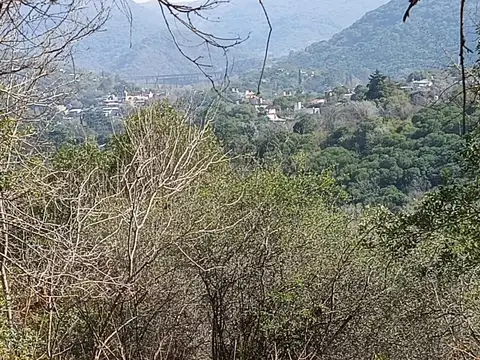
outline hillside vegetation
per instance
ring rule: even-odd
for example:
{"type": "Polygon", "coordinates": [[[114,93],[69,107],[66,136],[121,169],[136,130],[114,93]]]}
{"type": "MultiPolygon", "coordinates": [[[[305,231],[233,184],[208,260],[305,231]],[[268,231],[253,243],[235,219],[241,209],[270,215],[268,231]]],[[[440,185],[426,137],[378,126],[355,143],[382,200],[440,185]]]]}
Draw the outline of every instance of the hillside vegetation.
{"type": "MultiPolygon", "coordinates": [[[[79,45],[76,54],[76,59],[79,66],[87,69],[120,73],[143,74],[164,74],[190,72],[195,69],[176,49],[167,30],[157,2],[139,4],[129,1],[133,21],[131,30],[126,15],[118,9],[113,9],[109,21],[104,25],[104,30],[91,36],[79,45]]],[[[272,56],[284,55],[293,50],[298,50],[316,41],[327,39],[362,16],[365,12],[374,8],[387,0],[378,1],[370,0],[363,1],[349,0],[336,1],[332,0],[313,1],[299,0],[293,7],[290,1],[280,0],[266,6],[274,28],[270,50],[272,56]]],[[[264,50],[268,28],[267,24],[257,0],[233,0],[204,15],[208,17],[209,21],[197,21],[198,27],[223,37],[250,38],[239,47],[230,51],[230,56],[238,61],[253,58],[260,58],[264,50]]],[[[224,66],[222,54],[212,49],[207,49],[191,39],[184,31],[178,31],[180,25],[173,24],[172,28],[182,45],[186,45],[187,52],[194,57],[212,52],[214,63],[219,67],[224,66]]],[[[235,67],[242,69],[240,61],[235,67]]]]}
{"type": "Polygon", "coordinates": [[[221,100],[212,89],[187,94],[172,106],[165,93],[155,94],[127,85],[118,76],[56,72],[59,58],[68,58],[70,43],[83,35],[82,25],[75,22],[86,10],[60,1],[27,0],[2,2],[0,29],[10,36],[0,37],[0,48],[10,60],[0,62],[0,316],[0,360],[435,360],[480,359],[480,126],[480,61],[472,68],[467,89],[458,87],[458,74],[447,70],[444,79],[427,71],[412,74],[400,85],[379,71],[370,74],[368,84],[351,89],[340,86],[319,95],[299,89],[264,100],[246,89],[230,89],[221,100]],[[31,41],[22,28],[37,28],[66,14],[65,22],[78,25],[71,40],[62,25],[31,41]],[[18,16],[35,3],[36,21],[18,16]],[[467,107],[457,96],[467,90],[467,107]],[[133,96],[115,98],[125,90],[133,96]],[[61,47],[55,52],[52,41],[61,47]]]}
{"type": "Polygon", "coordinates": [[[345,100],[346,88],[338,87],[316,113],[312,113],[312,108],[292,111],[297,102],[303,102],[306,106],[317,96],[299,93],[288,96],[278,96],[273,101],[273,106],[286,122],[272,122],[250,105],[226,105],[218,114],[214,129],[217,135],[232,156],[237,157],[260,164],[279,163],[286,173],[293,174],[304,171],[320,174],[329,171],[348,194],[348,203],[355,205],[382,205],[397,210],[406,206],[426,192],[445,183],[449,176],[458,172],[458,156],[462,143],[459,125],[461,107],[454,101],[434,101],[434,94],[441,91],[407,92],[380,73],[373,73],[367,86],[358,86],[350,99],[345,100]]]}
{"type": "MultiPolygon", "coordinates": [[[[394,77],[404,76],[415,70],[448,66],[457,61],[458,47],[458,30],[459,8],[458,4],[449,0],[424,1],[414,8],[406,23],[402,23],[402,15],[408,3],[403,0],[393,0],[366,14],[362,18],[327,41],[317,42],[307,47],[305,51],[297,52],[280,62],[282,66],[319,69],[322,73],[322,78],[333,82],[342,83],[349,77],[365,80],[375,69],[380,69],[394,77]]],[[[477,14],[478,0],[467,2],[467,19],[466,30],[469,48],[475,49],[475,21],[477,14]]]]}

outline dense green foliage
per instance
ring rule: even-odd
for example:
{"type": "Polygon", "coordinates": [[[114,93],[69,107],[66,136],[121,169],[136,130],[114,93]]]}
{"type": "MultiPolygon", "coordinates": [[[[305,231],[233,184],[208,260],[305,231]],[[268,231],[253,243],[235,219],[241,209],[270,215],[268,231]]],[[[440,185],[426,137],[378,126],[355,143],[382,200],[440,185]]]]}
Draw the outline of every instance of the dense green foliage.
{"type": "MultiPolygon", "coordinates": [[[[368,85],[358,85],[354,90],[340,85],[321,95],[305,91],[300,78],[294,91],[262,101],[250,93],[228,92],[231,101],[211,101],[216,92],[196,92],[172,106],[166,101],[130,107],[129,112],[101,115],[104,94],[121,91],[127,85],[115,77],[89,75],[85,84],[75,78],[56,92],[43,91],[45,82],[64,83],[59,73],[22,87],[27,72],[7,65],[0,77],[0,103],[6,104],[0,120],[0,359],[5,360],[259,360],[313,360],[480,359],[480,335],[480,131],[478,127],[478,66],[470,70],[467,108],[462,108],[456,87],[435,76],[435,85],[397,84],[377,70],[370,75],[368,85]],[[78,118],[64,108],[85,109],[85,116],[78,118]],[[106,126],[108,119],[117,119],[118,131],[106,126]],[[467,135],[457,135],[464,119],[467,135]],[[15,101],[19,93],[28,105],[15,101]],[[352,203],[369,204],[353,208],[352,203]]],[[[25,8],[23,3],[4,5],[2,19],[25,8]]],[[[26,42],[41,54],[35,60],[52,56],[49,49],[26,42]]],[[[423,71],[410,74],[407,81],[431,76],[423,71]]],[[[0,40],[3,46],[20,33],[15,26],[10,36],[0,40]]],[[[39,19],[50,20],[46,13],[39,19]]]]}
{"type": "MultiPolygon", "coordinates": [[[[278,162],[287,173],[296,173],[300,170],[317,172],[332,171],[334,176],[350,195],[350,202],[357,204],[382,204],[395,209],[405,206],[412,199],[439,185],[458,172],[458,155],[462,145],[459,124],[461,109],[455,103],[430,105],[423,108],[413,105],[413,99],[393,84],[381,73],[375,72],[363,96],[372,101],[330,102],[323,106],[320,114],[296,114],[293,119],[283,124],[273,123],[256,112],[252,105],[229,105],[218,116],[215,123],[215,133],[232,155],[248,155],[245,161],[263,164],[278,162]]],[[[305,96],[298,97],[280,97],[273,102],[281,111],[305,96]]]]}
{"type": "MultiPolygon", "coordinates": [[[[449,0],[438,0],[416,6],[407,22],[402,24],[401,18],[407,4],[405,0],[393,0],[379,8],[366,14],[359,20],[327,41],[320,41],[309,46],[305,51],[294,53],[280,62],[277,66],[317,70],[316,78],[310,79],[304,86],[314,88],[326,83],[331,85],[342,84],[351,79],[359,79],[363,81],[378,67],[392,76],[404,76],[415,70],[442,68],[452,64],[458,52],[458,29],[459,7],[457,3],[449,0]]],[[[476,20],[475,2],[467,2],[466,28],[473,28],[478,21],[476,20]]],[[[475,49],[473,31],[467,31],[468,40],[467,44],[471,49],[475,49]]]]}
{"type": "Polygon", "coordinates": [[[452,271],[456,273],[468,272],[471,268],[477,266],[480,260],[479,243],[478,202],[479,190],[479,138],[478,128],[468,135],[465,146],[460,151],[462,158],[460,176],[452,176],[447,183],[435,190],[428,193],[412,211],[393,216],[386,212],[381,214],[380,219],[389,226],[379,227],[380,237],[385,245],[398,256],[404,256],[417,248],[431,247],[437,249],[435,268],[439,271],[452,271]],[[398,242],[391,244],[388,239],[398,237],[398,242]]]}
{"type": "MultiPolygon", "coordinates": [[[[22,154],[25,161],[16,171],[27,171],[31,176],[14,178],[2,195],[18,195],[2,199],[2,216],[15,217],[15,224],[2,221],[11,259],[3,265],[14,271],[5,278],[15,284],[8,302],[0,305],[15,312],[11,320],[0,316],[0,354],[7,359],[29,359],[60,353],[62,359],[153,358],[157,353],[169,359],[250,360],[273,357],[277,359],[343,359],[456,358],[466,352],[476,354],[473,332],[478,328],[477,318],[469,313],[479,302],[474,296],[478,280],[468,282],[445,273],[426,274],[420,270],[434,266],[436,259],[416,254],[394,259],[390,256],[392,241],[383,243],[374,218],[367,214],[357,217],[338,208],[344,194],[330,175],[299,171],[291,175],[276,167],[240,172],[230,167],[210,130],[188,125],[181,114],[165,104],[144,109],[126,120],[124,133],[115,137],[103,152],[95,144],[67,145],[43,161],[22,154]],[[20,280],[25,271],[49,286],[35,285],[39,293],[30,293],[32,284],[20,280]],[[22,236],[26,237],[39,262],[24,256],[22,236]]],[[[235,120],[244,124],[250,115],[247,107],[235,120]]],[[[9,138],[8,125],[1,134],[9,138]]]]}
{"type": "MultiPolygon", "coordinates": [[[[213,124],[214,132],[235,164],[242,168],[263,165],[279,164],[287,174],[294,174],[300,171],[308,171],[320,174],[329,170],[349,195],[348,202],[354,204],[382,204],[394,209],[399,209],[429,190],[438,186],[459,170],[456,161],[461,142],[459,135],[460,108],[455,101],[432,103],[432,93],[438,90],[409,94],[377,70],[366,86],[358,86],[350,101],[342,97],[349,91],[343,87],[335,87],[327,103],[321,107],[320,112],[313,114],[308,111],[293,112],[294,105],[299,101],[308,104],[315,96],[298,91],[291,96],[278,96],[273,99],[271,107],[276,108],[280,116],[289,119],[286,123],[273,123],[252,105],[223,103],[216,111],[213,124]]],[[[58,145],[66,141],[80,142],[93,138],[101,144],[108,142],[109,135],[122,132],[122,120],[105,117],[93,104],[98,101],[98,95],[119,91],[127,86],[121,80],[107,76],[93,79],[91,74],[77,84],[79,91],[66,102],[87,105],[82,121],[75,119],[59,119],[43,136],[58,145]]],[[[205,104],[204,92],[198,92],[196,98],[187,100],[205,104]]],[[[206,113],[200,112],[197,120],[198,124],[204,124],[206,113]]],[[[411,78],[425,76],[422,74],[411,74],[411,78]]]]}

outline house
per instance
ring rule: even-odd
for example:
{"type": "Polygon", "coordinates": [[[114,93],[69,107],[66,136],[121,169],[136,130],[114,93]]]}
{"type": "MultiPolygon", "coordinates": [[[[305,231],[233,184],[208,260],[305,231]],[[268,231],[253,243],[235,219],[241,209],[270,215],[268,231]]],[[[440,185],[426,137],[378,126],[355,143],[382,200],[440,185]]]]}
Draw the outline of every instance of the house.
{"type": "Polygon", "coordinates": [[[109,94],[104,100],[103,98],[103,102],[104,106],[118,106],[121,104],[121,100],[115,95],[113,94],[109,94]]]}
{"type": "Polygon", "coordinates": [[[252,104],[256,104],[257,98],[257,97],[256,93],[250,90],[246,90],[243,97],[244,102],[252,104]]]}
{"type": "Polygon", "coordinates": [[[326,100],[322,98],[317,98],[312,100],[311,100],[309,104],[309,107],[318,108],[322,106],[326,103],[326,100]]]}
{"type": "Polygon", "coordinates": [[[255,109],[256,109],[258,113],[262,113],[266,112],[266,111],[269,106],[268,104],[257,104],[256,106],[255,104],[255,109]]]}
{"type": "Polygon", "coordinates": [[[103,105],[102,109],[104,116],[108,117],[109,116],[117,116],[120,114],[120,110],[122,103],[122,102],[116,95],[110,94],[103,101],[103,105]]]}
{"type": "Polygon", "coordinates": [[[324,95],[324,99],[327,101],[334,96],[334,94],[333,90],[329,90],[325,91],[324,95]]]}
{"type": "Polygon", "coordinates": [[[412,81],[411,85],[413,90],[428,90],[433,86],[433,82],[431,80],[425,79],[424,80],[420,80],[416,81],[417,80],[412,81]]]}
{"type": "Polygon", "coordinates": [[[102,110],[105,117],[115,116],[119,116],[120,114],[120,106],[111,106],[107,107],[103,107],[102,110]]]}
{"type": "Polygon", "coordinates": [[[142,93],[135,95],[129,95],[127,91],[125,89],[125,102],[129,104],[130,106],[135,107],[143,106],[146,104],[148,100],[152,99],[154,95],[151,91],[147,94],[142,93]]]}
{"type": "Polygon", "coordinates": [[[275,108],[268,108],[267,111],[266,115],[270,121],[277,122],[285,122],[286,120],[279,117],[275,108]]]}
{"type": "Polygon", "coordinates": [[[243,100],[244,103],[248,103],[248,104],[257,106],[258,105],[268,105],[271,103],[270,102],[258,96],[255,92],[248,90],[247,90],[244,95],[243,100]]]}
{"type": "Polygon", "coordinates": [[[311,112],[313,114],[321,113],[321,108],[326,104],[326,100],[321,98],[317,98],[310,101],[307,107],[311,112]]]}
{"type": "Polygon", "coordinates": [[[247,102],[252,105],[263,105],[265,104],[265,100],[263,98],[255,96],[256,97],[250,98],[247,101],[247,102]]]}
{"type": "Polygon", "coordinates": [[[294,113],[307,114],[313,114],[320,113],[320,105],[312,106],[310,105],[306,107],[305,108],[301,102],[297,102],[294,106],[294,113]]]}
{"type": "Polygon", "coordinates": [[[401,86],[400,88],[407,91],[412,92],[417,92],[430,91],[434,84],[433,81],[433,77],[430,79],[414,80],[408,83],[404,86],[401,86]]]}

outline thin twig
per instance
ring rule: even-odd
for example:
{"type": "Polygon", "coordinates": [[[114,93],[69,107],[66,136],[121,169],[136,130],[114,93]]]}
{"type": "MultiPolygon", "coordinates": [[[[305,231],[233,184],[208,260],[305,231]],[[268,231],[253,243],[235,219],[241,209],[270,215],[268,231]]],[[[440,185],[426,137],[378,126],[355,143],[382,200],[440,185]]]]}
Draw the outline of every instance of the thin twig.
{"type": "Polygon", "coordinates": [[[261,94],[260,93],[260,91],[261,83],[263,78],[266,65],[271,37],[273,30],[273,28],[267,11],[264,5],[263,0],[259,0],[259,3],[262,8],[263,11],[269,27],[269,30],[266,43],[264,57],[263,61],[257,89],[257,95],[261,94]]]}
{"type": "Polygon", "coordinates": [[[463,96],[462,103],[462,134],[465,135],[466,133],[466,103],[467,99],[466,80],[465,63],[464,52],[466,45],[464,30],[464,20],[465,4],[465,0],[460,0],[460,49],[459,58],[461,70],[462,82],[462,92],[463,96]]]}

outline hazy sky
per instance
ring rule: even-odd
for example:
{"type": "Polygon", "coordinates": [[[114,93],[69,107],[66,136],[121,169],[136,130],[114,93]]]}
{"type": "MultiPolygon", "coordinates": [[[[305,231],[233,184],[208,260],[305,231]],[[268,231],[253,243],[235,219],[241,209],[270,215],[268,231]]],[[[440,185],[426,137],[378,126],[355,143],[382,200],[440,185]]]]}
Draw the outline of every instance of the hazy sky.
{"type": "MultiPolygon", "coordinates": [[[[196,0],[175,0],[177,1],[173,1],[171,2],[176,2],[181,3],[192,2],[196,0]]],[[[132,0],[138,3],[143,3],[153,1],[155,0],[132,0]]]]}

